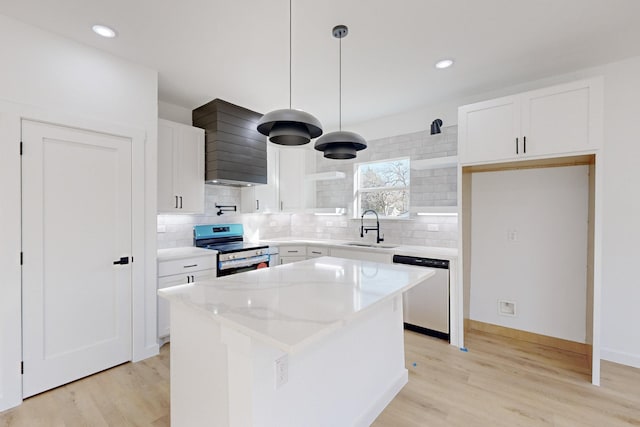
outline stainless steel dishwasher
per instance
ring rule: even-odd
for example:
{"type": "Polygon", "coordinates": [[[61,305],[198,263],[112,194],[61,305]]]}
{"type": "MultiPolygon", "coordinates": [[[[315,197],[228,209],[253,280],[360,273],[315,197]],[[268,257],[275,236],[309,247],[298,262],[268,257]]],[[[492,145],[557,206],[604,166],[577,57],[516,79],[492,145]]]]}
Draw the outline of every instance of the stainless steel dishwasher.
{"type": "Polygon", "coordinates": [[[404,328],[449,341],[450,337],[449,324],[449,261],[445,260],[399,255],[394,255],[393,262],[397,264],[404,264],[432,268],[436,270],[436,274],[428,279],[412,288],[403,295],[404,328]]]}

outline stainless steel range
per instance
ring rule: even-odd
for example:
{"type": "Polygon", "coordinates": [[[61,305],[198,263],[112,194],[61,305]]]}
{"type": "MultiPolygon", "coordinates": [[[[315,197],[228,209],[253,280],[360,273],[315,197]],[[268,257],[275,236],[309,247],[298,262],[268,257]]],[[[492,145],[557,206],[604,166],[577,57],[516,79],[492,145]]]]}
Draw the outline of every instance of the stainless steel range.
{"type": "Polygon", "coordinates": [[[217,258],[217,277],[268,267],[270,259],[269,250],[267,245],[263,245],[245,242],[243,238],[244,232],[242,224],[214,224],[210,225],[198,225],[194,226],[194,246],[218,251],[217,258]]]}

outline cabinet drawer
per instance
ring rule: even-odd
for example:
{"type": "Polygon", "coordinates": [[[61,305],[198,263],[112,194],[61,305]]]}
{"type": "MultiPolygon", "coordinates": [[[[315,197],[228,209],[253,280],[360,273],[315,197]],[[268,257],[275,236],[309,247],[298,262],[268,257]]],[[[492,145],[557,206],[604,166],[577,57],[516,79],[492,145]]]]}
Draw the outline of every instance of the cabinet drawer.
{"type": "Polygon", "coordinates": [[[304,246],[280,246],[279,251],[280,256],[306,256],[306,247],[304,246]]]}
{"type": "Polygon", "coordinates": [[[311,258],[323,256],[328,256],[329,254],[329,248],[327,247],[313,246],[308,246],[306,249],[306,253],[307,257],[311,258]]]}
{"type": "Polygon", "coordinates": [[[186,274],[197,271],[209,269],[216,269],[216,257],[215,253],[210,255],[166,261],[162,261],[158,263],[158,277],[181,274],[186,274]]]}
{"type": "Polygon", "coordinates": [[[305,256],[281,256],[279,260],[281,265],[307,260],[305,256]]]}

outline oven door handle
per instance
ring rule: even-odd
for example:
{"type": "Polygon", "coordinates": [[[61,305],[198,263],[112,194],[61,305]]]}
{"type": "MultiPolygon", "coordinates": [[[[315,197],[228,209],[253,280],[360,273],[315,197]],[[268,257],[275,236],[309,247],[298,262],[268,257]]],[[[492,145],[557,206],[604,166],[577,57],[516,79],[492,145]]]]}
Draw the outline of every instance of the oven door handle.
{"type": "Polygon", "coordinates": [[[232,268],[244,267],[259,264],[263,262],[269,262],[269,255],[258,256],[254,257],[238,259],[223,261],[218,262],[218,270],[224,270],[232,268]]]}

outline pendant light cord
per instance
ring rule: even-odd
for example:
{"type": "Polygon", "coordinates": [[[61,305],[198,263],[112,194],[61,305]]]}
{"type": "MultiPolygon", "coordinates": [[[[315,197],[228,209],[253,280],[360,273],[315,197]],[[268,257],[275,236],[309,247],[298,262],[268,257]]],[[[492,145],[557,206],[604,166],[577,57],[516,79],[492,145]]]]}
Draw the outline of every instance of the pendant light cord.
{"type": "Polygon", "coordinates": [[[341,132],[342,128],[341,114],[342,106],[342,47],[341,49],[342,38],[340,38],[339,41],[339,96],[339,129],[341,132]]]}

